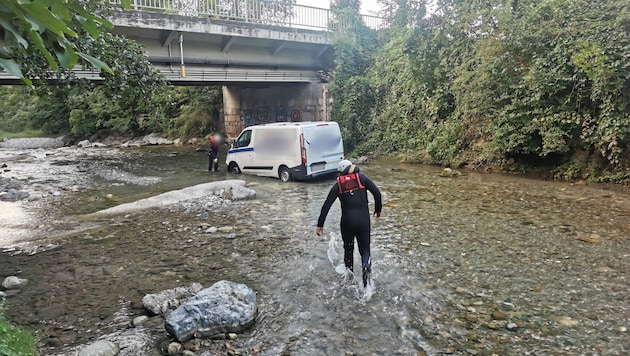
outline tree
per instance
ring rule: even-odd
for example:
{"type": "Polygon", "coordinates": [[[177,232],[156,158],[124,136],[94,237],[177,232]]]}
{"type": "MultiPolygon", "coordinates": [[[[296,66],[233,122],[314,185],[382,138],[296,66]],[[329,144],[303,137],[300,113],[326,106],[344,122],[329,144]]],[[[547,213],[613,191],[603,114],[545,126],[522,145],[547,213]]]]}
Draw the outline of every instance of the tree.
{"type": "MultiPolygon", "coordinates": [[[[104,62],[77,49],[70,39],[79,37],[72,24],[77,24],[84,31],[94,38],[98,38],[101,27],[112,28],[112,24],[104,18],[89,12],[79,0],[0,0],[0,40],[8,36],[8,41],[0,49],[0,69],[20,78],[24,78],[25,82],[30,84],[30,80],[23,75],[22,69],[13,57],[14,53],[7,44],[17,43],[21,47],[26,50],[33,46],[44,56],[50,69],[57,70],[60,66],[64,68],[72,68],[79,62],[79,58],[89,63],[96,68],[102,69],[112,74],[111,70],[104,62]]],[[[128,7],[131,0],[123,0],[123,5],[128,7]]]]}
{"type": "Polygon", "coordinates": [[[340,125],[345,145],[348,150],[354,149],[368,135],[370,111],[373,103],[372,92],[369,81],[365,76],[373,60],[373,55],[378,47],[376,32],[365,25],[359,13],[360,1],[356,0],[340,0],[332,2],[331,7],[335,18],[331,25],[334,30],[333,43],[335,54],[335,60],[330,89],[335,102],[332,108],[332,115],[340,125]]]}

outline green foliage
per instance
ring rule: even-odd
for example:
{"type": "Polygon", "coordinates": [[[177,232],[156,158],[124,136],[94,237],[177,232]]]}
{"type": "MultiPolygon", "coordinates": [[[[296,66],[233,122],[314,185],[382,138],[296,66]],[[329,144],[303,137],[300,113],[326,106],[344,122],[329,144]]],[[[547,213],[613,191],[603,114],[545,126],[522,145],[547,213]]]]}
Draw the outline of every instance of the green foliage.
{"type": "MultiPolygon", "coordinates": [[[[135,135],[147,130],[158,131],[162,128],[147,124],[144,119],[153,109],[151,101],[153,92],[165,86],[163,78],[147,60],[140,45],[123,37],[104,32],[97,37],[80,26],[78,18],[69,23],[80,36],[69,40],[74,48],[92,57],[97,57],[110,64],[113,73],[102,72],[103,82],[97,85],[85,79],[77,79],[72,71],[62,68],[52,73],[41,53],[18,47],[13,47],[14,60],[27,70],[23,73],[28,77],[35,78],[33,87],[36,99],[31,105],[31,111],[21,116],[14,116],[14,120],[24,123],[25,127],[36,127],[50,133],[71,133],[80,137],[86,137],[102,133],[114,133],[126,135],[135,135]]],[[[99,4],[90,4],[89,8],[99,10],[99,4]]]]}
{"type": "Polygon", "coordinates": [[[159,104],[160,109],[156,111],[154,115],[162,117],[165,123],[166,133],[171,137],[177,137],[183,140],[194,137],[202,137],[213,132],[222,132],[224,128],[221,120],[220,109],[222,105],[222,91],[220,87],[174,87],[160,95],[159,104]]]}
{"type": "MultiPolygon", "coordinates": [[[[578,176],[590,178],[598,172],[614,171],[630,165],[630,6],[625,0],[595,1],[584,0],[484,1],[437,0],[434,14],[426,16],[425,1],[384,0],[385,12],[392,28],[379,32],[379,47],[363,51],[361,27],[344,27],[338,31],[335,44],[336,64],[332,85],[335,102],[333,112],[356,150],[399,154],[411,161],[457,165],[501,164],[511,157],[518,163],[549,164],[561,166],[556,175],[568,180],[578,176]],[[357,117],[361,117],[362,125],[356,125],[357,117]],[[576,157],[589,157],[575,163],[576,157]]],[[[344,11],[338,16],[351,14],[355,2],[348,0],[344,11]]]]}
{"type": "Polygon", "coordinates": [[[0,141],[5,139],[18,138],[42,137],[47,137],[43,131],[39,130],[27,129],[29,130],[20,131],[16,131],[8,132],[0,130],[0,141]]]}
{"type": "Polygon", "coordinates": [[[376,32],[366,27],[363,23],[359,14],[359,2],[355,0],[344,0],[331,3],[335,18],[333,25],[335,31],[333,41],[335,52],[335,66],[330,87],[335,103],[332,108],[332,118],[340,124],[345,145],[349,152],[364,140],[371,128],[369,121],[371,107],[373,103],[372,90],[369,79],[366,75],[368,69],[371,65],[372,55],[377,47],[376,32]]]}
{"type": "Polygon", "coordinates": [[[630,184],[630,171],[624,170],[620,170],[611,174],[607,174],[597,177],[593,178],[592,181],[598,183],[605,183],[626,184],[626,185],[630,184]]]}
{"type": "Polygon", "coordinates": [[[27,87],[23,86],[0,86],[0,130],[11,133],[20,132],[31,128],[32,126],[27,118],[35,105],[37,100],[36,96],[32,95],[27,87]]]}
{"type": "MultiPolygon", "coordinates": [[[[79,37],[76,26],[93,38],[98,38],[101,27],[113,28],[111,23],[93,12],[96,2],[89,3],[73,0],[68,1],[54,0],[31,1],[4,0],[0,2],[0,27],[2,35],[6,34],[9,42],[13,43],[18,47],[33,53],[37,52],[45,59],[47,67],[55,71],[60,67],[65,68],[73,68],[81,59],[96,68],[112,73],[111,69],[102,61],[79,50],[70,39],[79,37]]],[[[0,68],[30,84],[30,79],[25,78],[22,71],[23,67],[15,58],[15,52],[3,46],[0,50],[0,68]]],[[[130,0],[123,0],[123,5],[129,7],[130,0]]]]}
{"type": "Polygon", "coordinates": [[[35,338],[31,332],[23,328],[12,325],[5,317],[5,303],[3,299],[0,303],[0,356],[31,356],[36,355],[35,338]]]}
{"type": "Polygon", "coordinates": [[[560,166],[552,172],[554,179],[558,180],[562,180],[573,181],[580,179],[584,179],[584,173],[585,167],[576,162],[569,162],[560,166]]]}

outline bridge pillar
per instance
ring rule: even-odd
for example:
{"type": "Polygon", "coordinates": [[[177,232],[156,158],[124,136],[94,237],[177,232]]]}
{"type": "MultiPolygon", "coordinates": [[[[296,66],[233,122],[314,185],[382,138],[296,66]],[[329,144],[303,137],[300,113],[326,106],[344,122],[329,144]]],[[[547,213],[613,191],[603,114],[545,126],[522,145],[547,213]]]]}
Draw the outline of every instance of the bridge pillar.
{"type": "Polygon", "coordinates": [[[236,138],[240,132],[244,127],[242,116],[241,103],[241,91],[239,87],[235,86],[222,86],[223,96],[223,114],[225,134],[227,138],[236,138]]]}
{"type": "Polygon", "coordinates": [[[223,110],[225,134],[228,138],[236,138],[243,128],[250,125],[286,121],[326,121],[330,119],[329,109],[329,101],[327,84],[314,83],[301,83],[297,84],[269,85],[262,87],[256,87],[237,85],[223,86],[223,110]]]}

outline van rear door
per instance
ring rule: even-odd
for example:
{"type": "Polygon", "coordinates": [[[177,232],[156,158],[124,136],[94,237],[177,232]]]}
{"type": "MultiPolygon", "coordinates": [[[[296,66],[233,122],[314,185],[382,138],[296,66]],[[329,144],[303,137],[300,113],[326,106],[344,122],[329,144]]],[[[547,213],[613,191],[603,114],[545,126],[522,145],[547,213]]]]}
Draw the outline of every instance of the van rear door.
{"type": "Polygon", "coordinates": [[[308,126],[303,127],[304,142],[306,153],[306,175],[313,177],[324,174],[328,174],[336,171],[338,163],[344,158],[344,152],[342,139],[338,124],[335,122],[323,122],[308,126]]]}

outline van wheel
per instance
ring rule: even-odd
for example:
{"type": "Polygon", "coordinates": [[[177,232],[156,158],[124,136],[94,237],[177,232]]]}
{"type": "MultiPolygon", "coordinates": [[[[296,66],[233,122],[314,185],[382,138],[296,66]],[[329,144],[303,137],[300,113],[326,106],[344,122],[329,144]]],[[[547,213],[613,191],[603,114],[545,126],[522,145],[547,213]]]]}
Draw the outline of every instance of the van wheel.
{"type": "Polygon", "coordinates": [[[236,163],[235,162],[231,162],[228,167],[228,171],[231,173],[235,174],[239,174],[241,173],[240,169],[236,163]]]}
{"type": "Polygon", "coordinates": [[[279,168],[279,177],[282,182],[288,182],[292,180],[292,176],[289,170],[286,166],[283,166],[279,168]]]}

